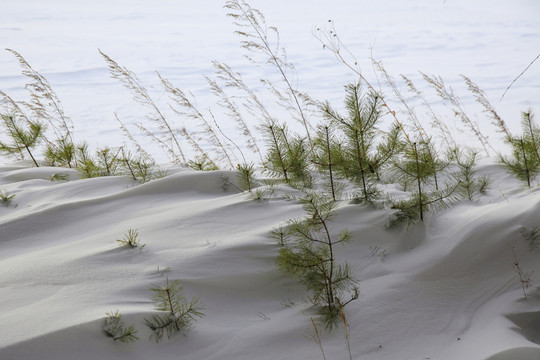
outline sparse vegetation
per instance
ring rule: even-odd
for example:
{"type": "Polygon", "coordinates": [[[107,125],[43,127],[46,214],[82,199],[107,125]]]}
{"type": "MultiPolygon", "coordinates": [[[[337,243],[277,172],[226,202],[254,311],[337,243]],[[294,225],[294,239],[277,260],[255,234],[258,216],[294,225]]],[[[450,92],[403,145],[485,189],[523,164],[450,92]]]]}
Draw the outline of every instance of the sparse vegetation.
{"type": "Polygon", "coordinates": [[[145,319],[146,324],[152,331],[151,339],[159,343],[165,334],[169,339],[176,334],[185,334],[189,332],[197,318],[201,318],[205,315],[202,311],[205,309],[200,303],[200,299],[194,296],[189,302],[183,293],[183,289],[178,279],[171,282],[167,279],[163,285],[157,285],[151,288],[152,294],[152,300],[156,310],[162,312],[145,319]]]}
{"type": "Polygon", "coordinates": [[[540,129],[534,120],[534,116],[531,110],[522,113],[522,130],[523,134],[520,136],[514,136],[510,135],[506,138],[508,143],[512,148],[512,156],[510,157],[500,155],[500,160],[507,170],[512,173],[521,180],[527,183],[528,187],[531,187],[532,182],[540,170],[540,129]]]}
{"type": "Polygon", "coordinates": [[[312,192],[300,200],[306,213],[305,217],[288,221],[284,236],[280,236],[282,245],[280,249],[277,262],[279,267],[284,271],[299,277],[301,282],[311,293],[311,301],[318,306],[321,317],[321,321],[328,330],[334,328],[340,320],[340,311],[349,303],[358,298],[358,290],[354,276],[348,263],[340,264],[336,257],[335,248],[351,240],[351,234],[345,230],[336,235],[332,234],[329,226],[331,219],[335,214],[335,202],[312,192]]]}
{"type": "Polygon", "coordinates": [[[139,248],[142,252],[142,249],[147,245],[141,243],[138,230],[134,229],[129,229],[122,239],[116,240],[119,243],[124,246],[127,246],[131,248],[139,248]]]}
{"type": "Polygon", "coordinates": [[[125,343],[135,342],[139,340],[137,336],[137,331],[133,325],[126,327],[125,326],[122,320],[122,314],[118,310],[106,313],[106,317],[104,321],[103,330],[107,336],[112,338],[115,341],[119,341],[125,343]]]}
{"type": "Polygon", "coordinates": [[[6,190],[2,190],[1,192],[0,190],[0,202],[1,202],[3,206],[8,207],[12,205],[13,200],[16,195],[6,190]]]}

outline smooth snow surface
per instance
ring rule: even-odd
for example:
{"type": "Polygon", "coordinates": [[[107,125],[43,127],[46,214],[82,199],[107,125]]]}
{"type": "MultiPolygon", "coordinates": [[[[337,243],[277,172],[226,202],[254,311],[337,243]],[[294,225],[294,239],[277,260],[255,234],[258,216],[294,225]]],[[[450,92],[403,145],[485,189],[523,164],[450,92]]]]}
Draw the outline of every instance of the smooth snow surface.
{"type": "MultiPolygon", "coordinates": [[[[0,207],[0,274],[0,324],[0,358],[13,360],[82,359],[236,359],[313,359],[321,357],[317,345],[306,336],[313,310],[306,302],[308,294],[294,279],[275,268],[278,245],[269,238],[269,232],[286,220],[303,215],[299,203],[283,198],[280,191],[266,204],[250,200],[225,181],[234,181],[234,172],[196,172],[173,167],[166,177],[138,186],[126,177],[108,177],[78,180],[51,182],[50,177],[64,168],[28,168],[17,164],[0,168],[0,187],[16,195],[10,207],[0,207]],[[168,279],[180,279],[187,296],[199,296],[204,303],[206,316],[195,324],[193,332],[156,344],[148,339],[150,334],[143,320],[154,312],[149,288],[168,279]],[[126,324],[136,324],[141,341],[131,344],[116,343],[101,332],[106,311],[122,311],[126,324]],[[138,230],[145,247],[142,251],[121,246],[117,241],[131,228],[138,230]]],[[[526,189],[501,170],[484,162],[478,172],[489,174],[495,180],[491,190],[476,203],[464,202],[408,229],[385,230],[391,210],[377,210],[341,201],[332,229],[349,228],[354,240],[338,251],[337,258],[349,261],[359,281],[360,298],[346,307],[353,359],[537,359],[540,351],[540,289],[535,286],[527,289],[528,300],[524,300],[520,281],[513,268],[513,248],[524,271],[533,273],[533,285],[540,270],[538,255],[521,236],[521,229],[539,226],[540,196],[539,188],[526,189]]],[[[343,329],[321,335],[327,359],[348,357],[343,329]]]]}

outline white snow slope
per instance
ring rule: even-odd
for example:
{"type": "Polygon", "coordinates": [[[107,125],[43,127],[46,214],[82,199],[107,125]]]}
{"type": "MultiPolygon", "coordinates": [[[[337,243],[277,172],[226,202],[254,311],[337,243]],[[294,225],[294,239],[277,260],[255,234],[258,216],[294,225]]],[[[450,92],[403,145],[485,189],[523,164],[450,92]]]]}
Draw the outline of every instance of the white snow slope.
{"type": "MultiPolygon", "coordinates": [[[[224,188],[224,176],[234,180],[233,172],[198,172],[176,168],[167,177],[137,186],[127,177],[108,177],[78,180],[73,172],[71,181],[48,181],[59,168],[28,168],[17,164],[0,168],[0,187],[16,195],[10,207],[0,207],[0,290],[0,358],[8,360],[57,359],[312,359],[322,357],[316,344],[306,336],[313,310],[306,301],[308,294],[292,277],[280,272],[275,264],[278,245],[269,238],[270,231],[287,219],[303,215],[299,203],[276,196],[266,204],[250,200],[230,186],[224,188]],[[163,283],[166,278],[180,280],[188,297],[199,296],[205,305],[205,315],[186,336],[177,336],[157,344],[149,340],[150,332],[143,319],[154,313],[149,287],[163,283]],[[105,336],[102,329],[105,313],[116,309],[123,313],[126,324],[136,325],[141,341],[129,344],[118,343],[105,336]],[[137,229],[146,247],[141,251],[121,246],[117,242],[130,228],[137,229]]],[[[540,223],[539,188],[525,189],[501,169],[485,161],[479,170],[495,179],[491,190],[476,203],[464,202],[408,229],[385,230],[391,210],[377,210],[341,201],[332,231],[348,228],[353,234],[353,241],[337,251],[338,261],[348,260],[359,280],[360,298],[346,306],[353,359],[537,359],[540,355],[540,294],[535,275],[540,272],[539,256],[521,236],[522,228],[532,229],[540,223]],[[526,301],[514,265],[513,248],[523,272],[534,272],[526,301]]],[[[322,332],[322,343],[328,359],[348,358],[343,329],[330,333],[322,332]]]]}

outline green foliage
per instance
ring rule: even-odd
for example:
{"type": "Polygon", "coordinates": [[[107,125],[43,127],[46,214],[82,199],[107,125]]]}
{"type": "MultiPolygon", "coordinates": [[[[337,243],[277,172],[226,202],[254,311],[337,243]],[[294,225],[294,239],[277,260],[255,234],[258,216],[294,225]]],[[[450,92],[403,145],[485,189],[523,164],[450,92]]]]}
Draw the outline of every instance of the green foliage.
{"type": "Polygon", "coordinates": [[[16,195],[11,193],[10,192],[6,190],[2,190],[1,192],[0,190],[0,201],[3,206],[8,207],[11,205],[13,200],[16,195]]]}
{"type": "Polygon", "coordinates": [[[52,175],[51,176],[50,181],[69,181],[70,179],[69,174],[65,173],[56,173],[52,175]]]}
{"type": "MultiPolygon", "coordinates": [[[[120,160],[129,173],[133,180],[137,181],[142,184],[148,182],[154,178],[154,174],[152,173],[152,169],[155,163],[150,159],[143,155],[134,156],[127,152],[122,148],[122,156],[120,160]]],[[[162,174],[157,176],[164,175],[162,174]]]]}
{"type": "Polygon", "coordinates": [[[248,164],[244,163],[242,164],[238,164],[236,172],[238,184],[241,190],[251,192],[258,185],[255,176],[255,167],[253,163],[248,164]]]}
{"type": "Polygon", "coordinates": [[[361,82],[349,84],[345,88],[346,93],[345,104],[347,111],[347,116],[342,116],[331,107],[329,103],[325,103],[320,106],[323,116],[340,130],[344,139],[330,147],[330,152],[335,154],[336,171],[345,177],[361,185],[361,198],[366,202],[373,202],[378,194],[375,183],[378,179],[380,170],[398,149],[399,141],[399,131],[396,126],[387,135],[385,141],[379,143],[378,139],[382,134],[377,126],[382,116],[380,109],[381,105],[381,98],[373,92],[363,95],[361,82]]]}
{"type": "Polygon", "coordinates": [[[347,231],[342,231],[336,237],[331,234],[329,228],[329,222],[335,212],[335,202],[325,199],[314,193],[310,193],[300,200],[307,214],[303,218],[289,220],[285,229],[281,228],[273,231],[272,236],[277,239],[282,246],[279,252],[277,262],[279,268],[298,277],[303,285],[311,292],[311,299],[315,305],[319,306],[319,312],[322,322],[326,328],[331,329],[339,323],[341,309],[351,301],[357,299],[358,295],[357,282],[351,272],[349,264],[338,264],[335,257],[335,246],[349,241],[352,235],[347,231]]]}
{"type": "Polygon", "coordinates": [[[107,316],[104,321],[103,330],[107,336],[111,338],[116,341],[117,340],[124,343],[135,342],[140,339],[136,336],[137,331],[133,324],[126,328],[123,323],[122,318],[122,314],[117,310],[114,312],[105,313],[107,316]]]}
{"type": "MultiPolygon", "coordinates": [[[[393,179],[402,184],[405,190],[414,189],[411,198],[394,202],[392,207],[401,210],[397,215],[398,223],[407,218],[408,225],[417,220],[424,221],[424,213],[436,209],[444,208],[455,201],[455,192],[458,188],[459,182],[447,184],[440,190],[436,174],[449,164],[447,162],[443,163],[439,158],[434,156],[435,152],[432,146],[432,142],[429,140],[416,143],[409,143],[404,146],[404,150],[400,155],[399,159],[394,160],[393,179]],[[435,182],[435,190],[431,188],[433,179],[435,182]]],[[[392,221],[391,226],[396,225],[392,221]]]]}
{"type": "Polygon", "coordinates": [[[454,183],[446,184],[445,187],[439,190],[419,191],[414,192],[407,198],[392,201],[392,209],[398,210],[388,224],[387,228],[393,228],[405,222],[409,226],[419,220],[423,221],[426,213],[441,211],[456,203],[459,199],[457,190],[460,185],[459,181],[454,183]]]}
{"type": "Polygon", "coordinates": [[[324,172],[328,171],[329,181],[329,186],[333,200],[336,201],[336,198],[338,190],[336,179],[335,169],[340,159],[343,164],[343,157],[341,148],[336,141],[331,126],[325,125],[327,126],[319,126],[317,133],[317,137],[314,139],[313,162],[320,170],[324,172]]]}
{"type": "Polygon", "coordinates": [[[308,167],[308,151],[306,147],[306,140],[298,135],[292,136],[285,125],[279,125],[274,122],[262,124],[261,129],[263,133],[267,147],[267,153],[263,165],[266,172],[270,175],[282,179],[287,183],[294,186],[305,187],[312,187],[312,179],[308,167]]]}
{"type": "Polygon", "coordinates": [[[74,144],[66,138],[47,143],[44,155],[45,155],[45,161],[51,166],[66,166],[70,168],[74,167],[76,163],[76,148],[74,144]]]}
{"type": "Polygon", "coordinates": [[[119,167],[121,163],[121,160],[118,155],[121,149],[113,149],[109,147],[105,147],[97,150],[97,162],[96,160],[98,166],[101,170],[101,174],[105,176],[109,176],[117,174],[119,167]]]}
{"type": "Polygon", "coordinates": [[[512,153],[511,157],[504,156],[500,155],[500,160],[507,170],[521,180],[527,182],[528,186],[531,187],[531,181],[534,180],[540,169],[540,148],[539,150],[540,129],[534,120],[534,116],[531,110],[522,113],[522,135],[517,137],[508,135],[507,142],[512,148],[512,153]]]}
{"type": "Polygon", "coordinates": [[[76,147],[76,169],[85,177],[89,178],[98,177],[102,175],[101,169],[94,159],[93,159],[89,153],[88,147],[88,143],[82,143],[76,147]]]}
{"type": "Polygon", "coordinates": [[[458,171],[453,175],[458,183],[457,191],[460,196],[471,201],[475,200],[480,194],[485,194],[490,184],[490,179],[486,176],[477,176],[477,172],[475,168],[478,152],[470,150],[466,151],[459,151],[455,149],[454,154],[458,168],[458,171]]]}
{"type": "Polygon", "coordinates": [[[125,246],[127,246],[131,248],[135,248],[139,247],[141,251],[147,245],[145,244],[141,244],[139,237],[139,233],[138,230],[134,229],[129,229],[122,239],[120,239],[116,240],[116,241],[125,246]]]}
{"type": "Polygon", "coordinates": [[[9,52],[18,60],[22,73],[28,81],[25,87],[28,91],[29,101],[15,101],[0,90],[0,94],[18,116],[22,118],[29,123],[38,123],[45,122],[54,133],[55,139],[64,139],[73,144],[72,134],[73,130],[73,124],[70,118],[65,114],[60,100],[47,79],[41,74],[32,68],[22,55],[11,49],[5,49],[9,52]],[[30,116],[25,115],[30,112],[30,116]]]}
{"type": "Polygon", "coordinates": [[[160,342],[165,334],[169,338],[177,333],[186,334],[192,327],[196,319],[204,316],[203,308],[198,297],[193,297],[189,302],[183,293],[183,289],[178,279],[171,282],[167,279],[165,284],[150,288],[153,294],[152,299],[156,310],[164,313],[153,315],[149,318],[145,319],[146,324],[153,332],[151,336],[156,342],[160,342]]]}
{"type": "Polygon", "coordinates": [[[523,228],[521,230],[521,234],[523,238],[523,239],[529,243],[529,247],[531,251],[537,251],[540,247],[540,228],[536,227],[532,228],[533,229],[523,228]]]}
{"type": "Polygon", "coordinates": [[[4,132],[7,136],[8,140],[0,141],[0,153],[16,157],[24,158],[25,151],[29,155],[36,167],[39,166],[35,158],[32,153],[32,149],[38,145],[43,136],[45,128],[43,124],[39,122],[28,122],[24,124],[14,115],[0,114],[2,120],[2,124],[4,128],[4,132]]]}
{"type": "Polygon", "coordinates": [[[191,169],[199,171],[208,171],[219,170],[219,169],[215,163],[210,159],[206,156],[197,156],[194,161],[193,159],[188,161],[188,165],[191,169]]]}

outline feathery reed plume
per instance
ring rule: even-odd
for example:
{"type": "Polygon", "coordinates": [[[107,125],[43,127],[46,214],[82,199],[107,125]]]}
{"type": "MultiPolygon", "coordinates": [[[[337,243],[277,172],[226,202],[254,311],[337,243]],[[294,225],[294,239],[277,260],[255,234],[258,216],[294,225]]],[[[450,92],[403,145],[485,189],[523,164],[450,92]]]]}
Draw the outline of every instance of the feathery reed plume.
{"type": "Polygon", "coordinates": [[[447,88],[443,80],[440,76],[431,76],[421,73],[426,82],[432,87],[440,98],[448,102],[452,107],[454,114],[463,124],[469,128],[479,141],[484,149],[489,158],[489,154],[488,147],[492,149],[496,154],[496,150],[489,144],[488,138],[480,131],[478,124],[472,121],[466,113],[459,97],[455,95],[451,87],[447,88]]]}
{"type": "Polygon", "coordinates": [[[412,80],[401,74],[400,76],[404,81],[410,90],[416,97],[422,101],[422,103],[426,108],[432,120],[431,126],[436,129],[440,131],[442,137],[448,148],[456,148],[457,145],[449,129],[446,124],[442,121],[434,111],[430,104],[427,100],[423,92],[418,89],[415,85],[412,80]]]}
{"type": "MultiPolygon", "coordinates": [[[[278,28],[267,26],[264,16],[261,12],[253,8],[243,0],[227,0],[225,7],[231,12],[227,15],[234,19],[233,24],[239,28],[235,33],[244,39],[241,43],[242,48],[246,49],[249,53],[257,53],[261,54],[266,58],[264,62],[274,66],[280,75],[281,79],[285,85],[285,93],[283,93],[270,81],[266,80],[262,80],[279,99],[279,103],[289,110],[294,114],[294,118],[304,126],[311,149],[313,146],[310,134],[312,127],[306,115],[305,107],[309,102],[309,97],[296,89],[292,85],[286,70],[294,72],[295,70],[294,66],[288,61],[284,50],[280,48],[278,28]],[[271,46],[271,41],[275,42],[275,47],[271,46]],[[273,36],[273,40],[269,39],[273,36]]],[[[254,59],[247,55],[246,57],[251,61],[255,63],[254,59]]]]}
{"type": "Polygon", "coordinates": [[[116,113],[114,113],[115,118],[119,124],[123,134],[135,147],[139,156],[146,159],[151,162],[155,162],[155,161],[151,155],[146,151],[134,137],[129,130],[122,121],[121,121],[116,113]]]}
{"type": "MultiPolygon", "coordinates": [[[[16,57],[22,70],[22,74],[28,78],[30,82],[26,84],[26,88],[29,92],[30,98],[30,102],[19,102],[25,107],[32,112],[37,119],[42,119],[49,123],[55,134],[58,139],[65,139],[72,143],[73,124],[70,118],[65,114],[60,100],[48,81],[44,76],[32,68],[22,55],[11,49],[6,49],[16,57]]],[[[10,99],[7,99],[13,105],[14,102],[10,99]]],[[[8,98],[3,92],[4,98],[8,98]]],[[[23,112],[18,112],[20,116],[23,112]]]]}
{"type": "Polygon", "coordinates": [[[169,94],[171,100],[178,105],[179,108],[171,107],[173,111],[177,114],[197,121],[199,126],[200,126],[207,137],[207,141],[215,147],[215,149],[219,156],[219,161],[225,161],[232,170],[234,167],[233,162],[230,155],[225,146],[220,140],[210,122],[207,118],[197,107],[186,93],[173,85],[170,81],[164,78],[158,73],[158,76],[164,88],[169,94]]]}
{"type": "Polygon", "coordinates": [[[413,126],[413,130],[416,135],[417,140],[426,144],[425,148],[432,164],[433,164],[433,174],[436,188],[438,191],[438,166],[435,165],[439,162],[438,157],[434,150],[434,147],[431,140],[413,108],[409,105],[399,90],[393,78],[388,73],[381,62],[372,58],[372,61],[375,67],[382,75],[386,83],[392,90],[397,98],[404,107],[409,119],[413,126]]]}
{"type": "Polygon", "coordinates": [[[308,336],[318,345],[320,351],[321,351],[323,358],[323,360],[326,360],[326,358],[322,342],[320,331],[313,317],[310,318],[310,319],[312,323],[313,329],[308,329],[307,332],[308,336]]]}
{"type": "MultiPolygon", "coordinates": [[[[256,140],[248,126],[238,106],[232,98],[224,91],[223,87],[219,85],[217,81],[206,77],[212,91],[219,99],[218,104],[227,110],[227,115],[237,124],[237,128],[247,139],[247,145],[248,149],[257,154],[262,162],[262,156],[256,140]]],[[[214,66],[220,66],[222,65],[214,61],[214,66]]]]}
{"type": "Polygon", "coordinates": [[[242,78],[240,73],[234,72],[227,64],[216,62],[214,63],[215,68],[216,66],[218,79],[223,80],[227,88],[235,88],[246,94],[243,98],[244,102],[242,104],[247,111],[254,117],[259,119],[261,123],[272,123],[276,122],[275,118],[270,113],[261,100],[257,95],[250,87],[246,85],[242,78]]]}
{"type": "Polygon", "coordinates": [[[356,74],[362,82],[364,82],[373,93],[376,94],[381,101],[381,106],[385,107],[394,120],[396,125],[400,128],[410,148],[412,148],[415,141],[410,137],[408,132],[405,128],[403,123],[397,116],[395,112],[390,106],[386,98],[381,91],[376,89],[371,83],[363,74],[356,58],[347,48],[342,42],[336,31],[332,20],[327,21],[331,24],[330,30],[326,30],[319,28],[316,29],[315,36],[323,46],[323,49],[326,49],[333,53],[336,59],[356,74]]]}
{"type": "Polygon", "coordinates": [[[470,78],[460,73],[460,75],[466,83],[469,89],[475,98],[476,101],[484,107],[484,112],[488,113],[492,119],[492,123],[498,128],[498,131],[504,134],[507,141],[512,137],[504,121],[498,114],[494,108],[491,104],[487,99],[484,91],[479,88],[477,84],[473,82],[470,78]]]}
{"type": "Polygon", "coordinates": [[[349,329],[350,327],[346,319],[346,317],[343,308],[339,308],[339,314],[341,318],[344,329],[346,343],[350,359],[351,360],[352,360],[352,356],[350,344],[350,336],[349,329]]]}
{"type": "Polygon", "coordinates": [[[139,127],[145,134],[158,143],[169,155],[172,161],[186,163],[186,159],[181,146],[177,138],[176,132],[171,124],[166,118],[150,95],[145,87],[141,83],[136,74],[125,67],[121,66],[107,55],[100,50],[99,51],[104,58],[112,77],[120,81],[127,89],[131,91],[134,100],[144,106],[148,107],[151,111],[147,114],[147,118],[153,123],[157,125],[159,130],[165,134],[165,141],[157,138],[152,131],[150,131],[141,125],[139,127]]]}

